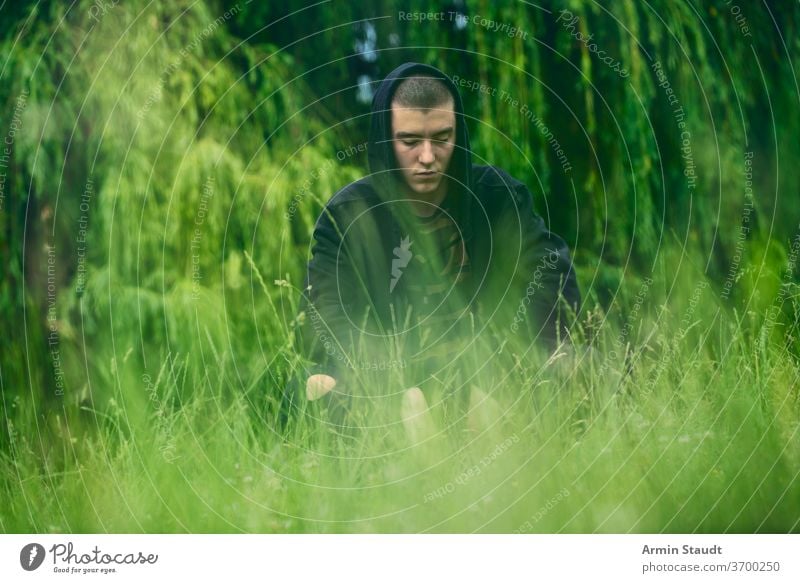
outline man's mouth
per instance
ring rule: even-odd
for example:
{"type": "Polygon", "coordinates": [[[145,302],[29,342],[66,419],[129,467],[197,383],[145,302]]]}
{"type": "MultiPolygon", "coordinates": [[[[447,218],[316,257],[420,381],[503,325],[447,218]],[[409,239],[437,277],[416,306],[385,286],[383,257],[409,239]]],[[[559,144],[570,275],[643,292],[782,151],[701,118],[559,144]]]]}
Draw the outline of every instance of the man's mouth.
{"type": "Polygon", "coordinates": [[[436,172],[431,170],[431,171],[416,172],[416,176],[423,177],[431,177],[436,175],[437,173],[436,172]]]}

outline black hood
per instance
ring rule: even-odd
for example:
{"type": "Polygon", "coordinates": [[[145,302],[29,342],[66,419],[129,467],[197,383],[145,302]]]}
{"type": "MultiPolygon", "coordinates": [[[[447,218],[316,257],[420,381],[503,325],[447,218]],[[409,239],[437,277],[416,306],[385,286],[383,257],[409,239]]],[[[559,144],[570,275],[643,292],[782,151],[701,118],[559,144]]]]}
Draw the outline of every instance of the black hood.
{"type": "Polygon", "coordinates": [[[368,145],[368,159],[371,183],[380,198],[385,201],[394,200],[402,191],[401,187],[403,179],[401,171],[397,166],[391,140],[391,103],[398,85],[406,78],[420,74],[439,79],[444,82],[453,97],[456,122],[456,140],[455,149],[446,173],[450,178],[448,193],[443,206],[456,220],[465,240],[470,240],[472,233],[470,215],[473,196],[472,181],[472,160],[467,127],[461,97],[455,84],[441,71],[433,66],[410,62],[401,65],[388,74],[379,87],[373,98],[368,145]]]}

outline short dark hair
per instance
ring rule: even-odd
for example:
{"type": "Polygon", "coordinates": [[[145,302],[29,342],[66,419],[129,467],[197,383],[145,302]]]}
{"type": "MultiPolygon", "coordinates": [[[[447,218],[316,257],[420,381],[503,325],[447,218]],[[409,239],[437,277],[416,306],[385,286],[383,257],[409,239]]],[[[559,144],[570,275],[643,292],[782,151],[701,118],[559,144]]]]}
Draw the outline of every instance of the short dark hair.
{"type": "Polygon", "coordinates": [[[447,104],[454,99],[447,86],[442,80],[433,77],[418,75],[406,78],[398,85],[392,100],[392,105],[396,104],[403,107],[430,109],[447,104]]]}

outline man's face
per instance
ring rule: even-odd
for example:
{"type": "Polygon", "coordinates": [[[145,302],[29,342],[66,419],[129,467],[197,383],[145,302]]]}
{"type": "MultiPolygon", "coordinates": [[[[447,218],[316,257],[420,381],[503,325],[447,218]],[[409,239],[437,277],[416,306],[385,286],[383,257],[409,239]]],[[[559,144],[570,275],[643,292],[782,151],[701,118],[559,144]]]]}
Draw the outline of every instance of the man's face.
{"type": "Polygon", "coordinates": [[[429,110],[402,107],[393,103],[391,110],[393,146],[398,166],[402,171],[406,184],[413,193],[430,196],[438,192],[443,183],[443,176],[449,165],[455,147],[456,123],[452,98],[448,103],[436,106],[429,110]]]}

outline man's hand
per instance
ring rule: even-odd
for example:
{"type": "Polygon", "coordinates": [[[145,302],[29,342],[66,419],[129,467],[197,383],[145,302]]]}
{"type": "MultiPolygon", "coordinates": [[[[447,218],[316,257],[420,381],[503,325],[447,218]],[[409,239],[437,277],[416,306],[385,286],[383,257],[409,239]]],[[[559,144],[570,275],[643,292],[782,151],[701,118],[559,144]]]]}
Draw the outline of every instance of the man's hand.
{"type": "Polygon", "coordinates": [[[327,419],[337,432],[349,428],[350,396],[338,390],[334,390],[338,384],[335,378],[326,374],[314,374],[309,377],[306,384],[306,396],[309,401],[318,401],[323,409],[327,410],[327,419]]]}
{"type": "Polygon", "coordinates": [[[331,376],[324,374],[316,374],[310,376],[307,381],[306,388],[306,396],[309,401],[314,401],[323,397],[332,391],[336,385],[336,380],[331,376]]]}

